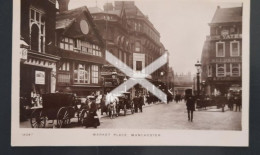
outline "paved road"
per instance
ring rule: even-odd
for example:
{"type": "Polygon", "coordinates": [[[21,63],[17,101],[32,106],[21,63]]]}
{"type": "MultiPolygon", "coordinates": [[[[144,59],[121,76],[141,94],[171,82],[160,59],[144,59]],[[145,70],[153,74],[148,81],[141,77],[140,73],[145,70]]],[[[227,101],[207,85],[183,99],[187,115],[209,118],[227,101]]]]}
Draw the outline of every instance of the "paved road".
{"type": "MultiPolygon", "coordinates": [[[[194,118],[193,122],[189,122],[187,118],[186,106],[184,102],[176,103],[173,102],[169,104],[154,104],[143,108],[143,113],[136,113],[132,115],[129,110],[126,116],[121,116],[111,119],[106,116],[101,118],[101,125],[97,128],[102,129],[106,128],[129,129],[171,129],[192,130],[190,129],[197,130],[241,130],[241,112],[235,112],[227,110],[227,108],[225,112],[221,112],[221,110],[212,108],[212,109],[196,111],[194,113],[194,118]]],[[[29,121],[21,123],[21,127],[30,127],[29,121]]],[[[75,123],[70,127],[77,128],[85,128],[79,126],[75,123]]],[[[53,124],[48,124],[47,128],[52,128],[53,124]]],[[[76,120],[72,120],[72,122],[76,122],[76,120]]],[[[121,113],[123,114],[123,110],[121,113]]]]}

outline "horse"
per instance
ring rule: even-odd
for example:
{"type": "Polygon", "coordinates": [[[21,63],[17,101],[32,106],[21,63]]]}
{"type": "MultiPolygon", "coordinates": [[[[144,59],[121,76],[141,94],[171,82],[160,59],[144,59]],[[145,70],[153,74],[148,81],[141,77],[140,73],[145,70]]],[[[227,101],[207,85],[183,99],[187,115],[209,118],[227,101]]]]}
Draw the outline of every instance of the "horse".
{"type": "Polygon", "coordinates": [[[113,116],[118,116],[117,110],[116,110],[119,103],[119,101],[118,97],[112,94],[108,94],[106,97],[106,103],[108,110],[109,116],[111,119],[115,117],[113,116]]]}

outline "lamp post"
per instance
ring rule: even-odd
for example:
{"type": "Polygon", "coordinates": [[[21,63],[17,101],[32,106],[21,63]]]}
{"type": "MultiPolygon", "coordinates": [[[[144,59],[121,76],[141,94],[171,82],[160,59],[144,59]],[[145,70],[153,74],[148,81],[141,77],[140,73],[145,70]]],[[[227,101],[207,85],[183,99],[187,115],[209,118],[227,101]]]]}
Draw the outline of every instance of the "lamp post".
{"type": "Polygon", "coordinates": [[[197,96],[201,95],[200,94],[200,74],[201,64],[198,60],[197,63],[196,62],[195,66],[197,69],[197,96]]]}

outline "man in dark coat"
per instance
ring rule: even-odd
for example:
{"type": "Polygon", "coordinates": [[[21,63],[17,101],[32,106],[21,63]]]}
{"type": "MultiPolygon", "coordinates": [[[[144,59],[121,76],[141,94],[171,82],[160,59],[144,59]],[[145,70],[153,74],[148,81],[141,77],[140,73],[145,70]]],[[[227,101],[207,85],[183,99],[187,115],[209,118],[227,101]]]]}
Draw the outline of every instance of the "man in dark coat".
{"type": "Polygon", "coordinates": [[[193,119],[193,112],[195,109],[195,97],[191,95],[187,95],[186,98],[186,103],[188,115],[188,121],[191,121],[192,123],[193,119]]]}

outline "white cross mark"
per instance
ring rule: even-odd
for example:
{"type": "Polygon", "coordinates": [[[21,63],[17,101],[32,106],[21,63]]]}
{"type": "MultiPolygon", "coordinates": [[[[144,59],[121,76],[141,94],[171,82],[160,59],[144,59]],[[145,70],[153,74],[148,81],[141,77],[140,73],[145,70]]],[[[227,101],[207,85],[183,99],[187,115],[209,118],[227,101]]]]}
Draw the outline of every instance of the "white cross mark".
{"type": "Polygon", "coordinates": [[[162,66],[167,63],[167,53],[164,54],[159,58],[150,64],[140,72],[137,72],[133,70],[120,60],[111,54],[110,52],[106,51],[106,59],[109,63],[113,65],[120,70],[125,74],[130,77],[129,79],[120,85],[116,88],[111,91],[111,94],[118,94],[123,91],[128,90],[134,86],[134,85],[139,84],[146,88],[146,89],[152,93],[162,101],[166,103],[167,103],[167,98],[166,94],[159,89],[151,83],[145,79],[146,77],[158,69],[162,66]]]}

